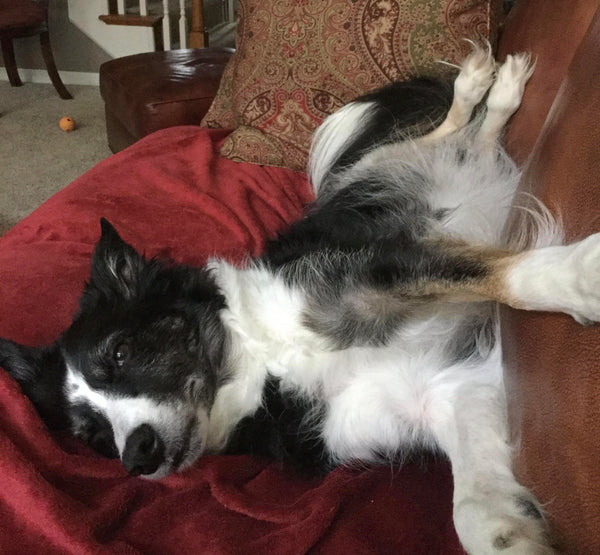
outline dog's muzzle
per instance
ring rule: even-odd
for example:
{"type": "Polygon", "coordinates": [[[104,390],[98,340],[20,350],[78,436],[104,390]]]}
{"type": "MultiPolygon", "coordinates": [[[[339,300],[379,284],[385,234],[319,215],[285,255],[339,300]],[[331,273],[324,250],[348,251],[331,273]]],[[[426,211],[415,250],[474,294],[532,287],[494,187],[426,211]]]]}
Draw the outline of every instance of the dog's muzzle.
{"type": "Polygon", "coordinates": [[[122,457],[122,463],[130,474],[136,476],[153,474],[165,460],[165,447],[163,442],[153,428],[148,424],[142,424],[133,430],[127,439],[122,457]]]}

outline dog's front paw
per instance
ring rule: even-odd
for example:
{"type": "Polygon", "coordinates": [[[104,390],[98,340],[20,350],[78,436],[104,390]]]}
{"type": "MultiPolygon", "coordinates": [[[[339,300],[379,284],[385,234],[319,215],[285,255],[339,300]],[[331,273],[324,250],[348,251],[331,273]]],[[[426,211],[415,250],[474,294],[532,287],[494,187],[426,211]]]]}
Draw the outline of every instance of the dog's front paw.
{"type": "Polygon", "coordinates": [[[570,266],[573,273],[572,297],[570,301],[572,309],[567,311],[576,321],[583,325],[589,325],[596,322],[600,322],[600,233],[592,235],[581,241],[571,246],[571,251],[566,262],[570,266]]]}
{"type": "Polygon", "coordinates": [[[497,491],[480,491],[455,503],[454,512],[454,520],[457,533],[464,547],[470,555],[549,555],[555,552],[548,542],[545,522],[537,501],[527,492],[512,493],[508,494],[497,491]]]}
{"type": "Polygon", "coordinates": [[[590,236],[579,242],[567,245],[546,247],[529,251],[518,257],[517,263],[512,266],[507,274],[507,296],[514,307],[530,310],[562,312],[570,315],[578,322],[585,325],[595,322],[600,322],[600,233],[590,236]]]}

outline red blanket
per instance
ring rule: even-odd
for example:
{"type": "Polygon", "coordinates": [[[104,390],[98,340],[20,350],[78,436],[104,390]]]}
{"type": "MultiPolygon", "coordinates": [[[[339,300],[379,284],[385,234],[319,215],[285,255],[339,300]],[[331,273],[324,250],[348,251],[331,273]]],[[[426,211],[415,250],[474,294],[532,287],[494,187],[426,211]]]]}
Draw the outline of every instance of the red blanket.
{"type": "MultiPolygon", "coordinates": [[[[185,473],[154,482],[128,476],[119,462],[103,459],[65,434],[50,434],[15,383],[0,369],[0,553],[212,553],[292,554],[301,553],[362,553],[437,554],[462,553],[452,525],[451,512],[452,483],[446,462],[427,461],[398,468],[338,469],[321,481],[304,481],[276,463],[240,456],[205,457],[185,473]]],[[[100,231],[99,217],[107,217],[127,241],[150,256],[169,257],[184,263],[202,264],[208,256],[218,254],[234,261],[261,251],[264,240],[300,216],[303,205],[312,198],[305,176],[285,169],[240,164],[217,157],[218,145],[224,134],[190,126],[163,130],[99,164],[53,198],[0,239],[0,335],[27,344],[51,343],[69,324],[89,270],[89,258],[100,231]]]]}

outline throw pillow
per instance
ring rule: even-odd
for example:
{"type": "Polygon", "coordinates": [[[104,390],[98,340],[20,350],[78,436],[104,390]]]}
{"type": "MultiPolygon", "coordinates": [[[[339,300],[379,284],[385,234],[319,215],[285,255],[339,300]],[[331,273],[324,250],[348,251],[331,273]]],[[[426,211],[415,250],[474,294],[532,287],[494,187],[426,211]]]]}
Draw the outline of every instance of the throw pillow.
{"type": "Polygon", "coordinates": [[[233,160],[305,170],[312,133],[325,117],[359,95],[391,82],[408,79],[416,75],[441,75],[453,69],[439,61],[458,64],[470,49],[467,39],[494,42],[501,13],[501,0],[240,0],[238,7],[237,50],[225,70],[217,96],[201,124],[214,128],[234,129],[222,146],[221,154],[233,160]]]}

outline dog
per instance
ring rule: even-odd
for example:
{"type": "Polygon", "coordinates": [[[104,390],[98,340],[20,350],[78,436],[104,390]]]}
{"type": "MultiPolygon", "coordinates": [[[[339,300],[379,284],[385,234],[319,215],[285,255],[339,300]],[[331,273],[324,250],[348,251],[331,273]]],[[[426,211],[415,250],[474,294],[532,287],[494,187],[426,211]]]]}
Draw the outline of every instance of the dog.
{"type": "Polygon", "coordinates": [[[520,309],[569,312],[581,324],[600,319],[599,273],[600,234],[569,245],[562,244],[560,226],[543,206],[523,211],[531,224],[526,232],[504,234],[521,172],[500,146],[501,131],[518,107],[533,67],[527,54],[510,55],[499,68],[488,49],[475,47],[462,64],[452,87],[426,78],[393,85],[360,98],[328,117],[315,133],[308,167],[316,197],[303,218],[266,245],[263,255],[238,267],[216,258],[200,269],[145,258],[123,241],[112,224],[103,219],[101,237],[92,256],[90,277],[71,326],[49,347],[31,348],[0,339],[0,365],[17,381],[49,426],[65,426],[99,453],[120,459],[130,474],[156,479],[187,468],[205,453],[252,453],[294,464],[302,473],[321,474],[340,464],[398,462],[422,450],[443,453],[451,462],[454,482],[453,519],[461,543],[470,554],[551,553],[542,506],[512,474],[499,334],[498,302],[520,309]]]}

